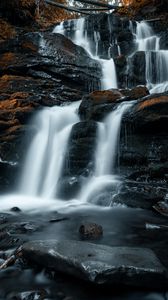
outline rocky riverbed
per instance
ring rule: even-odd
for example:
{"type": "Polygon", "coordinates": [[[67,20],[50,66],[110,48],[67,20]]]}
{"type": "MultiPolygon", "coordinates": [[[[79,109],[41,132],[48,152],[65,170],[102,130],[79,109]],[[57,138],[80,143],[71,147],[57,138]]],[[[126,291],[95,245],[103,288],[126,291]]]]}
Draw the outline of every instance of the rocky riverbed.
{"type": "MultiPolygon", "coordinates": [[[[40,213],[32,215],[19,211],[15,208],[12,212],[1,214],[1,238],[0,242],[1,250],[1,267],[9,258],[11,259],[5,268],[2,268],[0,272],[1,282],[1,299],[63,299],[69,296],[72,299],[93,299],[94,296],[98,299],[111,299],[111,295],[116,299],[154,299],[166,299],[166,294],[158,291],[158,288],[164,290],[166,275],[164,268],[168,268],[167,251],[167,219],[154,212],[140,209],[134,209],[123,207],[103,209],[89,208],[64,214],[56,212],[46,213],[40,213]],[[110,268],[109,263],[112,264],[111,258],[108,259],[107,250],[112,256],[115,249],[117,249],[118,261],[114,263],[121,264],[123,269],[119,268],[113,286],[113,278],[109,286],[104,285],[108,280],[103,279],[103,274],[101,270],[100,284],[96,285],[88,284],[86,278],[79,282],[80,266],[78,260],[80,260],[83,250],[90,260],[91,268],[86,269],[86,274],[93,269],[92,260],[94,263],[95,274],[98,274],[98,268],[110,268]],[[103,235],[97,236],[93,234],[85,239],[80,235],[79,231],[80,225],[91,224],[101,224],[103,231],[103,235]],[[132,259],[137,271],[135,275],[129,270],[129,281],[136,289],[131,288],[132,292],[127,287],[126,272],[123,268],[129,264],[132,259]],[[137,280],[138,272],[143,272],[143,263],[147,272],[145,282],[137,280]],[[100,255],[100,260],[103,264],[99,266],[98,261],[95,265],[95,251],[100,251],[99,248],[103,251],[100,255]],[[60,242],[58,259],[54,253],[58,239],[60,242]],[[125,252],[125,247],[127,247],[127,254],[123,259],[119,252],[119,248],[125,252]],[[68,262],[68,256],[75,260],[75,266],[70,268],[70,262],[68,262]],[[152,249],[157,257],[158,262],[153,262],[157,259],[153,257],[152,252],[147,254],[148,249],[152,249]],[[129,253],[129,251],[134,251],[134,247],[137,261],[129,253]],[[16,256],[13,256],[16,251],[24,243],[23,247],[16,256]],[[47,246],[46,251],[46,257],[43,253],[43,244],[47,246]],[[139,285],[146,288],[140,290],[135,286],[139,285]],[[155,271],[157,280],[153,286],[155,271]],[[163,275],[159,274],[159,268],[162,268],[163,275]],[[117,289],[116,283],[117,277],[119,281],[117,289]],[[51,264],[48,256],[53,255],[51,259],[51,264]],[[72,276],[65,275],[68,271],[72,276]],[[102,245],[108,245],[107,249],[102,245]],[[67,246],[63,245],[66,240],[67,246]],[[75,245],[76,242],[78,246],[78,250],[75,245]],[[102,261],[106,259],[106,264],[102,261]],[[143,258],[148,261],[143,262],[143,258]],[[36,241],[34,244],[30,241],[36,241]],[[63,254],[65,250],[67,254],[63,254]],[[77,255],[76,251],[80,253],[77,255]]],[[[83,262],[87,263],[85,257],[83,262]]],[[[92,281],[91,276],[89,281],[92,281]]]]}

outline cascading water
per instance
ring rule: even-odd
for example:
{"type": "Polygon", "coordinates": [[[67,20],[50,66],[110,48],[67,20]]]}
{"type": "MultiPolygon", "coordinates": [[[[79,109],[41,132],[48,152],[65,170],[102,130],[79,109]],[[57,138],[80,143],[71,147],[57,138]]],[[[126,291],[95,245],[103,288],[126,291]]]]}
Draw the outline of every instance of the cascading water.
{"type": "Polygon", "coordinates": [[[27,195],[45,197],[49,198],[53,198],[56,193],[57,183],[61,175],[62,168],[64,157],[65,152],[70,134],[72,126],[79,121],[78,114],[77,116],[76,110],[79,105],[79,101],[70,105],[61,107],[57,106],[52,108],[46,108],[41,111],[37,115],[35,119],[35,123],[37,127],[37,132],[31,144],[29,149],[28,154],[22,176],[21,175],[20,193],[27,195]]]}
{"type": "Polygon", "coordinates": [[[117,152],[117,147],[119,139],[122,117],[124,114],[133,104],[132,102],[124,102],[120,104],[119,103],[118,107],[107,116],[103,123],[99,123],[98,138],[97,151],[96,149],[95,158],[96,163],[95,172],[95,176],[98,176],[110,174],[114,174],[115,156],[117,152]]]}
{"type": "MultiPolygon", "coordinates": [[[[156,93],[163,92],[167,90],[168,90],[168,51],[166,50],[161,50],[160,47],[160,38],[156,35],[154,33],[150,26],[146,22],[142,21],[144,22],[137,22],[136,25],[136,30],[135,34],[137,46],[137,50],[139,51],[143,51],[145,52],[146,62],[146,79],[147,85],[151,93],[156,93]]],[[[132,31],[133,33],[133,26],[131,26],[132,31]]]]}
{"type": "Polygon", "coordinates": [[[97,145],[95,153],[95,169],[92,178],[89,178],[88,182],[83,188],[79,196],[82,200],[84,202],[90,201],[90,199],[94,193],[99,192],[104,188],[106,188],[108,185],[115,186],[114,188],[116,189],[119,182],[114,170],[117,153],[117,148],[120,135],[120,129],[123,115],[129,110],[134,103],[134,102],[124,102],[118,105],[118,107],[108,115],[105,119],[103,123],[98,123],[98,132],[97,145]]]}
{"type": "MultiPolygon", "coordinates": [[[[102,73],[101,86],[103,90],[106,90],[112,88],[117,88],[117,78],[114,60],[112,58],[106,59],[101,59],[98,55],[98,45],[100,40],[100,36],[99,32],[94,31],[94,38],[95,48],[96,50],[94,54],[92,51],[91,42],[88,37],[87,30],[85,30],[85,18],[81,18],[79,19],[74,21],[75,30],[75,34],[73,38],[72,39],[75,44],[80,46],[84,48],[93,59],[98,60],[102,67],[102,73]]],[[[64,28],[62,22],[60,25],[56,26],[53,32],[62,34],[66,35],[66,31],[62,29],[64,28]]]]}

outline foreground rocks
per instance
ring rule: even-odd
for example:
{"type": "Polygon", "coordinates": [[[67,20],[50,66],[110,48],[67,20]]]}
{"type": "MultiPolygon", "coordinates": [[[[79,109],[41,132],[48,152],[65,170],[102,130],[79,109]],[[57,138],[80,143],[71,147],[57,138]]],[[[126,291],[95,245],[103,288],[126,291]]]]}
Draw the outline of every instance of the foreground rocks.
{"type": "Polygon", "coordinates": [[[118,284],[130,285],[142,287],[148,287],[152,285],[158,288],[165,286],[167,278],[165,270],[155,255],[151,250],[142,248],[112,247],[101,245],[96,245],[82,242],[70,241],[64,241],[48,240],[46,241],[36,241],[24,244],[23,247],[23,255],[28,259],[51,269],[69,274],[97,284],[109,284],[113,285],[118,284]]]}

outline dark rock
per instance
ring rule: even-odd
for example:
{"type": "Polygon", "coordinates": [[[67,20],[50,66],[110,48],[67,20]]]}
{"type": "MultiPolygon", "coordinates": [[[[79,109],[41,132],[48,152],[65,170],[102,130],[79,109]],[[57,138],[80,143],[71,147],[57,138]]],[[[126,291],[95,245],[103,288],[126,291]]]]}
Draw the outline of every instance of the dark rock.
{"type": "Polygon", "coordinates": [[[113,89],[114,90],[102,91],[95,91],[86,96],[83,97],[81,104],[79,108],[79,114],[81,118],[85,120],[90,119],[98,120],[103,118],[107,113],[108,112],[113,109],[116,104],[117,100],[118,100],[123,96],[120,92],[119,90],[113,89]]]}
{"type": "MultiPolygon", "coordinates": [[[[80,122],[74,125],[72,129],[67,150],[65,154],[65,160],[62,177],[65,177],[65,188],[67,187],[78,190],[80,186],[83,177],[88,177],[93,170],[94,166],[93,160],[96,142],[97,130],[97,123],[93,121],[86,122],[80,122]],[[68,177],[72,178],[72,181],[67,182],[68,177]],[[74,177],[74,181],[73,179],[72,177],[74,177]],[[75,178],[78,177],[80,178],[75,178]]],[[[64,180],[63,185],[64,187],[64,180]]]]}
{"type": "Polygon", "coordinates": [[[120,136],[120,149],[119,153],[120,169],[122,172],[126,172],[131,180],[152,182],[157,181],[162,182],[162,184],[167,182],[167,167],[168,163],[167,156],[167,123],[168,108],[167,103],[168,97],[167,92],[160,94],[147,96],[138,101],[126,115],[124,116],[120,136]]]}
{"type": "Polygon", "coordinates": [[[11,225],[9,229],[8,229],[10,234],[16,234],[31,233],[37,231],[40,227],[41,229],[41,226],[35,223],[27,222],[22,222],[18,223],[14,223],[11,225]]]}
{"type": "Polygon", "coordinates": [[[120,90],[121,94],[123,94],[126,98],[127,96],[129,100],[137,100],[145,97],[149,95],[149,91],[146,86],[136,86],[131,89],[122,89],[120,90]]]}
{"type": "Polygon", "coordinates": [[[21,275],[22,271],[14,266],[9,266],[9,267],[0,271],[0,278],[1,280],[5,279],[9,278],[7,279],[11,278],[14,279],[12,278],[19,276],[17,275],[21,275]]]}
{"type": "Polygon", "coordinates": [[[152,133],[156,135],[158,132],[163,134],[167,132],[167,128],[166,123],[167,125],[168,107],[168,93],[166,92],[162,94],[152,95],[139,102],[134,108],[134,112],[133,110],[134,116],[134,125],[136,129],[136,132],[139,131],[147,133],[152,133]]]}
{"type": "Polygon", "coordinates": [[[0,230],[0,249],[8,249],[13,247],[17,245],[18,241],[17,237],[16,239],[9,234],[10,233],[6,231],[8,230],[3,229],[5,230],[0,230]]]}
{"type": "Polygon", "coordinates": [[[62,292],[58,292],[57,295],[59,299],[64,299],[66,297],[64,293],[62,292]]]}
{"type": "Polygon", "coordinates": [[[149,288],[155,286],[155,288],[162,288],[166,286],[167,280],[166,271],[152,250],[141,248],[117,247],[112,247],[101,245],[97,245],[84,242],[70,241],[71,240],[64,241],[48,240],[46,241],[36,241],[27,243],[23,245],[23,256],[28,259],[46,267],[57,271],[66,273],[96,284],[107,284],[116,286],[116,284],[129,285],[137,287],[144,287],[149,288]]]}
{"type": "Polygon", "coordinates": [[[159,202],[152,207],[156,210],[156,211],[162,215],[166,216],[167,218],[168,216],[168,203],[165,201],[161,201],[159,202]]]}
{"type": "Polygon", "coordinates": [[[6,215],[0,214],[0,225],[4,224],[8,222],[8,219],[6,215]]]}
{"type": "Polygon", "coordinates": [[[129,89],[130,88],[131,88],[138,85],[146,85],[146,64],[145,53],[142,51],[136,51],[128,60],[128,66],[129,64],[127,79],[129,89]]]}
{"type": "MultiPolygon", "coordinates": [[[[82,183],[82,178],[79,176],[69,177],[71,176],[65,176],[58,181],[57,194],[56,196],[59,198],[66,200],[74,198],[79,191],[81,187],[82,183]]],[[[78,172],[77,168],[76,167],[76,172],[78,172]]],[[[78,159],[76,156],[76,160],[78,159]]]]}
{"type": "Polygon", "coordinates": [[[17,213],[21,212],[21,209],[18,207],[12,207],[10,210],[13,212],[17,212],[17,213]]]}
{"type": "Polygon", "coordinates": [[[8,297],[9,300],[11,299],[12,300],[14,299],[19,300],[44,300],[48,298],[48,294],[46,290],[42,289],[40,290],[35,291],[31,290],[32,291],[27,291],[19,293],[14,293],[16,292],[11,293],[8,297]]]}
{"type": "Polygon", "coordinates": [[[51,223],[55,223],[69,220],[69,218],[67,217],[61,217],[63,218],[52,219],[48,221],[51,223]]]}
{"type": "Polygon", "coordinates": [[[81,239],[87,240],[92,239],[94,240],[97,239],[101,238],[103,234],[103,230],[102,226],[95,223],[84,223],[86,224],[82,224],[79,228],[79,231],[81,239]]]}
{"type": "Polygon", "coordinates": [[[157,203],[160,199],[162,199],[164,198],[160,196],[156,196],[154,193],[149,194],[149,192],[135,191],[133,188],[131,191],[127,191],[118,193],[117,195],[113,197],[112,204],[110,205],[117,204],[121,204],[125,205],[129,207],[138,208],[148,209],[152,209],[153,205],[157,203]]]}
{"type": "Polygon", "coordinates": [[[166,28],[165,31],[161,32],[160,36],[161,34],[160,41],[160,48],[163,50],[168,49],[168,31],[166,28]]]}
{"type": "Polygon", "coordinates": [[[18,38],[17,43],[14,41],[2,44],[1,48],[2,58],[0,61],[0,73],[5,74],[8,70],[8,73],[30,75],[36,78],[41,77],[44,79],[43,73],[48,74],[47,79],[53,84],[53,77],[58,80],[60,80],[59,85],[66,85],[74,90],[76,87],[80,90],[90,91],[90,88],[95,89],[99,87],[101,72],[101,67],[98,62],[92,59],[82,47],[76,45],[70,40],[60,34],[51,33],[47,32],[43,33],[33,32],[35,33],[30,33],[18,38]]]}
{"type": "Polygon", "coordinates": [[[0,7],[1,15],[7,19],[15,25],[20,25],[24,26],[29,24],[33,22],[35,14],[36,6],[35,0],[25,1],[20,1],[18,0],[12,1],[12,3],[9,1],[2,0],[0,4],[0,7]]]}

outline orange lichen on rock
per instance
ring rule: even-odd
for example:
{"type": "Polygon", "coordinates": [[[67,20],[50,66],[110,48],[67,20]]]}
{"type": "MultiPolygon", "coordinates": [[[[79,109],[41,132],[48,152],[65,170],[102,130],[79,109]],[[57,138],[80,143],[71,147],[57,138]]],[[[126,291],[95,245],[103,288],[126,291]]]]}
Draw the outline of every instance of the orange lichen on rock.
{"type": "Polygon", "coordinates": [[[16,119],[12,119],[14,120],[0,120],[0,131],[3,131],[8,129],[12,127],[20,125],[19,121],[16,119]]]}
{"type": "MultiPolygon", "coordinates": [[[[66,11],[63,9],[58,8],[47,4],[46,3],[41,11],[40,17],[37,21],[41,26],[45,28],[46,27],[51,26],[51,25],[64,20],[76,18],[78,16],[74,13],[71,13],[66,11]]],[[[59,1],[59,3],[63,3],[66,1],[62,0],[64,1],[59,1]]]]}
{"type": "Polygon", "coordinates": [[[17,93],[13,93],[10,97],[10,99],[26,99],[29,95],[29,93],[23,92],[15,92],[17,93]]]}
{"type": "Polygon", "coordinates": [[[8,134],[15,133],[16,131],[22,127],[24,126],[20,124],[20,125],[13,126],[6,130],[7,135],[8,134]]]}
{"type": "Polygon", "coordinates": [[[152,1],[150,0],[122,0],[123,7],[121,7],[118,11],[118,13],[122,15],[123,14],[125,14],[131,17],[133,17],[143,8],[149,5],[151,5],[155,6],[155,2],[159,1],[157,0],[152,1]]]}
{"type": "Polygon", "coordinates": [[[23,81],[29,81],[29,79],[31,78],[22,76],[8,75],[2,75],[4,76],[0,77],[0,89],[1,93],[6,93],[9,88],[14,82],[23,81]]]}
{"type": "Polygon", "coordinates": [[[102,91],[95,91],[90,94],[90,98],[91,98],[94,104],[107,103],[113,102],[122,97],[123,96],[118,90],[112,89],[114,90],[102,91]]]}
{"type": "Polygon", "coordinates": [[[11,52],[7,52],[3,54],[0,59],[0,67],[2,68],[6,67],[11,63],[13,62],[15,58],[15,54],[11,52]]]}
{"type": "Polygon", "coordinates": [[[21,46],[24,48],[26,48],[26,50],[30,50],[36,52],[38,51],[37,45],[36,47],[33,43],[29,42],[24,42],[24,44],[23,42],[21,46]]]}
{"type": "Polygon", "coordinates": [[[2,110],[6,110],[6,109],[10,110],[18,107],[19,105],[18,106],[18,101],[15,99],[11,100],[5,100],[0,102],[0,109],[2,110]]]}
{"type": "Polygon", "coordinates": [[[146,100],[138,104],[138,108],[137,109],[138,111],[158,104],[168,103],[168,96],[161,96],[158,98],[154,98],[146,100]]]}
{"type": "Polygon", "coordinates": [[[8,23],[4,20],[3,21],[0,17],[0,42],[5,40],[11,38],[15,37],[16,33],[15,29],[8,23]]]}

